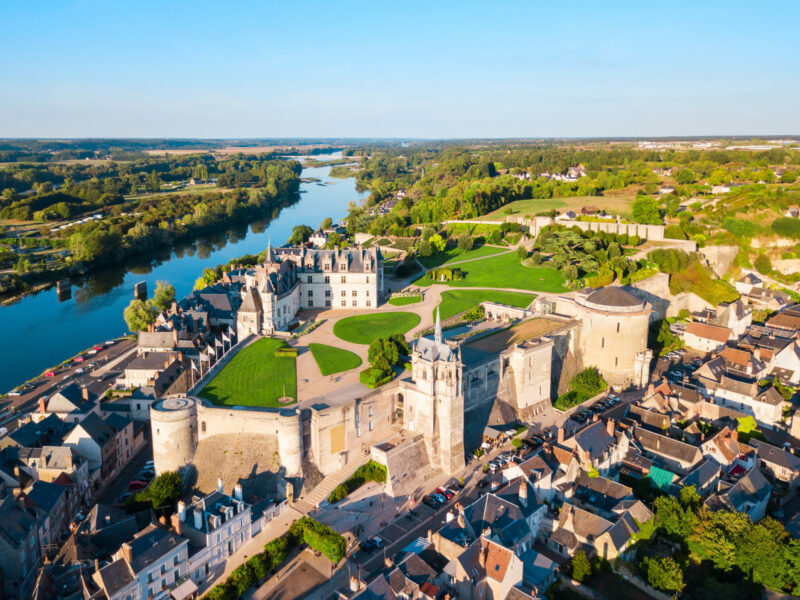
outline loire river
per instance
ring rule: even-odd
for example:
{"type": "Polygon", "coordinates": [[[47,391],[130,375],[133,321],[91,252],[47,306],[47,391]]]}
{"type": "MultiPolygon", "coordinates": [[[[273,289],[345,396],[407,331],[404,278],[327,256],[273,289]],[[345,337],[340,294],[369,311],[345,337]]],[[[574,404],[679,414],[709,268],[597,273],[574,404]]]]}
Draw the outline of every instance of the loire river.
{"type": "MultiPolygon", "coordinates": [[[[319,179],[325,185],[315,182],[301,182],[299,202],[282,210],[272,220],[239,227],[210,238],[145,259],[139,264],[127,263],[116,269],[109,269],[91,277],[79,287],[73,287],[71,299],[59,303],[54,288],[23,298],[14,304],[0,308],[0,392],[5,392],[49,367],[99,342],[122,335],[127,331],[122,312],[133,298],[135,283],[146,280],[149,296],[154,291],[157,280],[165,280],[174,285],[179,299],[190,293],[203,268],[216,265],[245,254],[257,254],[265,249],[269,240],[275,245],[284,244],[297,224],[306,224],[315,229],[328,215],[335,220],[345,216],[348,202],[361,200],[366,195],[356,192],[353,178],[339,179],[329,178],[330,167],[303,168],[302,177],[319,179]]],[[[341,153],[314,156],[320,160],[339,158],[341,153]]]]}

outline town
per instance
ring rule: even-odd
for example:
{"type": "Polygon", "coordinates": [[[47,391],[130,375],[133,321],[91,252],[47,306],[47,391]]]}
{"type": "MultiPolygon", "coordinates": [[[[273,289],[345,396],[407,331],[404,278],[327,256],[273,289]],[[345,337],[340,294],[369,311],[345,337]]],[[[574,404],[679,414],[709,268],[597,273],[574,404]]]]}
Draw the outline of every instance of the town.
{"type": "MultiPolygon", "coordinates": [[[[672,556],[675,535],[684,536],[714,560],[716,550],[698,528],[725,530],[717,515],[746,514],[746,527],[755,530],[768,520],[776,570],[793,560],[786,540],[800,535],[798,505],[800,416],[792,399],[800,382],[800,305],[768,277],[749,270],[732,282],[738,299],[712,304],[694,292],[671,292],[668,274],[657,270],[627,284],[525,293],[522,283],[451,290],[424,280],[450,277],[481,262],[546,252],[549,237],[576,231],[586,239],[639,237],[658,245],[652,262],[697,251],[692,242],[664,239],[664,227],[564,214],[545,217],[507,217],[493,227],[507,232],[505,246],[478,235],[466,245],[458,227],[419,239],[454,255],[443,266],[409,250],[399,252],[333,222],[317,230],[298,225],[293,245],[280,245],[205,272],[191,295],[179,300],[169,285],[160,283],[150,301],[141,285],[125,316],[136,336],[100,343],[40,378],[63,383],[43,393],[37,383],[18,387],[10,397],[16,417],[2,432],[2,519],[3,592],[9,597],[173,598],[294,597],[381,598],[539,598],[558,587],[580,591],[594,580],[621,587],[631,597],[681,592],[689,576],[672,556]]],[[[786,589],[799,585],[788,572],[773,580],[755,567],[750,585],[786,589]]]]}

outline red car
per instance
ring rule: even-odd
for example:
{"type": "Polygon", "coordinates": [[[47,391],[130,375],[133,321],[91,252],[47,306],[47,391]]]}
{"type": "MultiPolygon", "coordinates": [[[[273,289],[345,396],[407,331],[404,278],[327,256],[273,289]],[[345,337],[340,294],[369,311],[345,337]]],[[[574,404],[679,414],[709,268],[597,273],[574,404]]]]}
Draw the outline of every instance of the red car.
{"type": "Polygon", "coordinates": [[[437,493],[445,496],[448,500],[450,499],[455,495],[448,489],[446,489],[442,487],[437,487],[435,491],[437,493]]]}
{"type": "Polygon", "coordinates": [[[80,363],[84,361],[85,359],[85,357],[81,355],[78,355],[74,360],[75,363],[80,363]]]}
{"type": "Polygon", "coordinates": [[[57,374],[53,371],[49,371],[45,373],[46,378],[47,377],[53,377],[57,374]]]}
{"type": "Polygon", "coordinates": [[[101,345],[97,345],[92,348],[97,351],[101,351],[105,348],[101,345]]]}
{"type": "Polygon", "coordinates": [[[147,483],[140,480],[133,480],[129,482],[129,490],[133,491],[134,490],[139,490],[144,488],[148,485],[147,483]]]}

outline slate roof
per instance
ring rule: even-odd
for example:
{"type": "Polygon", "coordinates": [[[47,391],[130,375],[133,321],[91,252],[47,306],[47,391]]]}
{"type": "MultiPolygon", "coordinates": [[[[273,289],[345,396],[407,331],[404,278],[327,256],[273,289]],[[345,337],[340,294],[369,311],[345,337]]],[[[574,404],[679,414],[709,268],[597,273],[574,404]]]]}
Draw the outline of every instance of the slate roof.
{"type": "Polygon", "coordinates": [[[767,498],[771,492],[772,486],[765,478],[758,469],[754,467],[726,492],[720,499],[726,505],[732,509],[741,511],[742,507],[747,503],[757,504],[767,498]]]}
{"type": "Polygon", "coordinates": [[[748,444],[755,447],[758,458],[768,463],[777,465],[783,468],[793,471],[800,470],[800,458],[793,454],[781,448],[776,447],[756,439],[751,439],[748,444]]]}
{"type": "Polygon", "coordinates": [[[90,438],[102,447],[111,440],[115,438],[114,432],[101,418],[94,413],[90,413],[86,418],[82,420],[78,426],[83,429],[90,438]]]}
{"type": "Polygon", "coordinates": [[[608,286],[597,289],[586,296],[586,301],[599,305],[614,307],[641,307],[644,303],[643,301],[632,294],[619,287],[613,286],[608,286]]]}
{"type": "Polygon", "coordinates": [[[83,389],[75,383],[71,383],[57,392],[48,400],[46,408],[48,412],[68,413],[73,412],[83,412],[90,409],[94,404],[94,400],[90,399],[86,401],[83,397],[83,389]]]}
{"type": "Polygon", "coordinates": [[[135,577],[128,564],[124,559],[119,559],[100,569],[98,576],[101,581],[101,585],[106,592],[106,595],[110,598],[119,592],[134,581],[135,577]]]}
{"type": "Polygon", "coordinates": [[[150,525],[134,537],[131,541],[127,542],[131,549],[131,567],[136,574],[160,559],[180,545],[187,542],[187,539],[154,525],[150,525]]]}
{"type": "Polygon", "coordinates": [[[173,349],[175,341],[174,333],[171,331],[161,331],[151,332],[143,331],[138,333],[138,348],[154,348],[173,349]]]}
{"type": "Polygon", "coordinates": [[[260,295],[256,291],[254,288],[248,288],[245,292],[243,302],[239,310],[242,313],[259,313],[263,311],[260,295]]]}
{"type": "Polygon", "coordinates": [[[17,548],[25,541],[27,537],[36,525],[36,520],[30,512],[22,509],[17,501],[12,497],[6,497],[0,501],[0,536],[13,548],[17,548]]]}
{"type": "Polygon", "coordinates": [[[103,419],[105,422],[113,431],[118,432],[123,431],[128,425],[132,423],[131,419],[122,415],[118,413],[113,413],[103,419]]]}
{"type": "Polygon", "coordinates": [[[46,513],[50,513],[55,510],[59,502],[66,492],[66,488],[60,485],[40,480],[35,482],[31,489],[26,494],[26,499],[28,504],[36,507],[42,510],[46,513]]]}
{"type": "Polygon", "coordinates": [[[8,434],[8,438],[14,441],[18,446],[29,447],[39,446],[59,440],[66,428],[64,423],[56,414],[51,414],[38,423],[31,421],[20,427],[16,430],[8,434]]]}
{"type": "Polygon", "coordinates": [[[641,428],[636,428],[634,434],[637,441],[644,449],[650,453],[675,459],[681,462],[694,464],[700,461],[702,457],[702,453],[699,448],[641,428]]]}
{"type": "Polygon", "coordinates": [[[715,479],[719,477],[721,465],[712,458],[706,457],[699,463],[684,477],[679,482],[685,487],[690,485],[694,485],[698,491],[710,485],[715,479]]]}
{"type": "Polygon", "coordinates": [[[617,505],[620,500],[632,496],[633,492],[631,488],[604,477],[590,477],[585,471],[581,471],[575,482],[575,488],[574,497],[584,503],[601,509],[610,510],[617,505]]]}
{"type": "Polygon", "coordinates": [[[581,430],[571,438],[565,441],[565,445],[571,445],[579,447],[582,451],[588,451],[591,458],[595,459],[599,458],[615,443],[615,439],[609,435],[605,424],[601,421],[597,421],[581,430]]]}

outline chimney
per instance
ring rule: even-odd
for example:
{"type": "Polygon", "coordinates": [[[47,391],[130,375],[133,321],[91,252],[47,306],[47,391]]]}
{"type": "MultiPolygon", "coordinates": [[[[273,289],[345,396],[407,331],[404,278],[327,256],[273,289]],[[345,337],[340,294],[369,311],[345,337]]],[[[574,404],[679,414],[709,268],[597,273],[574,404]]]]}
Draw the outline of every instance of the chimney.
{"type": "Polygon", "coordinates": [[[606,423],[607,431],[608,435],[613,437],[615,432],[616,422],[614,419],[608,419],[606,423]]]}
{"type": "Polygon", "coordinates": [[[153,332],[155,331],[155,327],[154,324],[149,324],[147,327],[147,331],[149,332],[153,332]]]}
{"type": "Polygon", "coordinates": [[[182,522],[180,517],[178,513],[171,514],[171,525],[173,529],[177,535],[182,535],[182,522]]]}
{"type": "Polygon", "coordinates": [[[41,413],[45,413],[46,411],[46,402],[44,398],[40,397],[38,401],[39,412],[41,413]]]}
{"type": "Polygon", "coordinates": [[[94,571],[95,573],[99,572],[100,569],[99,564],[99,559],[95,558],[94,561],[94,571]]]}
{"type": "Polygon", "coordinates": [[[177,307],[177,301],[173,300],[173,301],[171,304],[171,309],[172,313],[176,313],[178,312],[177,307]]]}
{"type": "Polygon", "coordinates": [[[647,395],[651,395],[654,393],[655,389],[653,383],[650,383],[647,389],[647,395]]]}
{"type": "Polygon", "coordinates": [[[85,402],[89,402],[89,392],[88,387],[83,387],[81,391],[82,397],[85,402]]]}
{"type": "Polygon", "coordinates": [[[203,514],[201,508],[194,508],[194,528],[198,530],[202,530],[203,524],[203,514]]]}
{"type": "Polygon", "coordinates": [[[234,498],[239,501],[242,501],[243,497],[243,492],[242,487],[240,483],[236,483],[234,487],[234,498]]]}
{"type": "Polygon", "coordinates": [[[519,503],[524,507],[526,507],[528,502],[528,491],[526,482],[523,480],[520,485],[519,490],[519,503]]]}
{"type": "Polygon", "coordinates": [[[730,434],[731,439],[736,442],[738,443],[738,430],[734,429],[733,429],[730,434]]]}
{"type": "Polygon", "coordinates": [[[218,490],[220,493],[224,493],[223,479],[220,477],[217,482],[218,484],[218,490]]]}
{"type": "Polygon", "coordinates": [[[478,561],[481,568],[485,569],[486,565],[486,552],[484,548],[482,543],[481,542],[481,546],[478,551],[478,561]]]}
{"type": "Polygon", "coordinates": [[[67,469],[72,469],[73,467],[73,456],[71,452],[72,451],[68,452],[65,458],[65,465],[67,469]]]}
{"type": "Polygon", "coordinates": [[[177,329],[173,328],[172,331],[173,344],[176,348],[177,347],[178,341],[178,334],[177,329]]]}
{"type": "Polygon", "coordinates": [[[427,541],[432,542],[432,537],[433,533],[431,529],[429,529],[428,528],[426,537],[427,541]]]}
{"type": "Polygon", "coordinates": [[[593,413],[592,420],[592,422],[596,422],[598,419],[598,415],[597,413],[593,413]]]}
{"type": "Polygon", "coordinates": [[[563,427],[559,427],[557,431],[557,442],[559,443],[563,443],[564,441],[565,433],[563,427]]]}
{"type": "Polygon", "coordinates": [[[127,543],[123,543],[120,548],[120,551],[124,558],[128,563],[132,563],[132,550],[131,546],[127,543]]]}
{"type": "Polygon", "coordinates": [[[349,583],[349,588],[351,592],[358,592],[360,589],[360,582],[358,578],[352,575],[351,575],[349,583]]]}
{"type": "Polygon", "coordinates": [[[177,504],[177,512],[178,516],[181,521],[184,521],[186,517],[186,505],[184,501],[180,500],[177,504]]]}
{"type": "Polygon", "coordinates": [[[762,356],[762,353],[761,348],[756,348],[753,353],[755,359],[760,361],[762,356]]]}
{"type": "Polygon", "coordinates": [[[385,567],[391,569],[394,565],[394,563],[390,555],[387,555],[384,560],[385,566],[385,567]]]}

